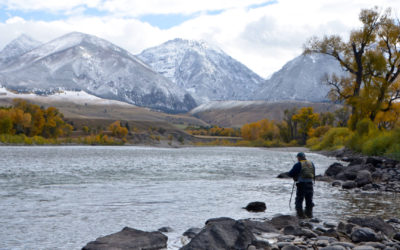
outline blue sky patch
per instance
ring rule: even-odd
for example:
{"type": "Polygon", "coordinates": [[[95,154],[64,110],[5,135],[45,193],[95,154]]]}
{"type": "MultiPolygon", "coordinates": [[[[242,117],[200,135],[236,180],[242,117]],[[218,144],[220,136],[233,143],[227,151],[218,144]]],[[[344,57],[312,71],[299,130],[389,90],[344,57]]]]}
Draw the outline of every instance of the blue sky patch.
{"type": "Polygon", "coordinates": [[[264,7],[275,4],[279,3],[278,2],[278,0],[270,0],[272,1],[263,2],[265,3],[257,4],[250,5],[246,8],[250,9],[254,9],[264,7]]]}
{"type": "Polygon", "coordinates": [[[17,16],[22,18],[26,20],[45,21],[53,21],[63,19],[68,17],[60,13],[51,13],[43,11],[31,11],[11,10],[6,10],[2,8],[0,8],[0,22],[4,22],[8,19],[17,16]]]}

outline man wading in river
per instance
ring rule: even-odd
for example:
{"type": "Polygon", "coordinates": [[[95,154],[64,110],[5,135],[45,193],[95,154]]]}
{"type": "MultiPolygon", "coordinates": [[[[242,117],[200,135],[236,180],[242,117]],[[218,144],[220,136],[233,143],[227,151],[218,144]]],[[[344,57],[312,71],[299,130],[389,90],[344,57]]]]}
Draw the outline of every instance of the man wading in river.
{"type": "Polygon", "coordinates": [[[305,154],[301,152],[297,154],[298,161],[287,174],[293,178],[296,183],[297,189],[296,193],[295,206],[298,218],[306,218],[304,217],[312,218],[312,210],[314,205],[313,202],[313,181],[315,181],[315,166],[311,161],[307,160],[305,154]],[[305,214],[303,211],[303,205],[302,205],[304,198],[306,203],[305,210],[305,214]]]}

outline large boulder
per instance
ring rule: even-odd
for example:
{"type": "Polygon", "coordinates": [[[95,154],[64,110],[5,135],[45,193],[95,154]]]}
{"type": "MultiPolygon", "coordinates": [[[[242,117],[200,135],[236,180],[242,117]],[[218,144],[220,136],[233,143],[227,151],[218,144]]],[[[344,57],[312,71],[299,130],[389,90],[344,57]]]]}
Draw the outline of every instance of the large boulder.
{"type": "Polygon", "coordinates": [[[362,170],[357,173],[357,175],[355,181],[356,182],[358,187],[361,187],[372,183],[372,177],[371,173],[367,170],[362,170]]]}
{"type": "Polygon", "coordinates": [[[372,229],[363,227],[364,228],[358,228],[354,229],[351,235],[351,240],[356,243],[363,242],[375,242],[380,240],[378,236],[376,234],[372,229]]]}
{"type": "Polygon", "coordinates": [[[187,230],[183,233],[183,236],[185,236],[191,239],[192,238],[194,238],[197,234],[201,232],[202,229],[198,228],[191,228],[187,230]]]}
{"type": "Polygon", "coordinates": [[[343,172],[339,173],[341,174],[343,173],[346,179],[344,180],[355,180],[359,171],[363,170],[363,165],[349,165],[349,166],[345,168],[343,172]]]}
{"type": "Polygon", "coordinates": [[[296,227],[299,226],[299,220],[296,216],[286,215],[277,215],[271,219],[271,224],[276,228],[279,230],[288,226],[292,226],[296,227]]]}
{"type": "Polygon", "coordinates": [[[245,226],[249,228],[252,232],[256,234],[263,233],[277,233],[279,232],[270,221],[266,220],[267,221],[260,221],[248,219],[244,219],[246,220],[240,220],[245,226]]]}
{"type": "Polygon", "coordinates": [[[251,245],[257,241],[252,233],[249,228],[245,226],[243,222],[238,221],[228,218],[220,218],[216,219],[208,220],[204,229],[198,234],[186,245],[181,248],[183,250],[195,250],[218,249],[247,249],[251,245]]]}
{"type": "Polygon", "coordinates": [[[390,237],[392,237],[396,232],[392,225],[389,224],[385,222],[382,218],[378,217],[362,217],[364,218],[358,217],[352,217],[348,219],[348,223],[352,223],[362,227],[367,227],[379,232],[381,232],[390,237]]]}
{"type": "Polygon", "coordinates": [[[345,169],[345,167],[341,164],[336,162],[332,164],[331,164],[325,172],[325,175],[329,176],[334,177],[345,169]]]}
{"type": "Polygon", "coordinates": [[[250,212],[264,212],[266,209],[267,208],[265,203],[264,202],[256,201],[255,202],[251,202],[245,207],[243,208],[250,212]]]}
{"type": "Polygon", "coordinates": [[[346,181],[342,184],[342,188],[345,189],[352,189],[356,187],[357,187],[357,183],[354,181],[346,181]]]}
{"type": "Polygon", "coordinates": [[[128,250],[136,250],[149,249],[153,250],[162,249],[167,247],[167,243],[168,237],[160,232],[146,232],[127,227],[125,227],[119,232],[106,236],[98,238],[94,241],[90,242],[81,249],[86,250],[107,250],[111,249],[128,250]]]}
{"type": "Polygon", "coordinates": [[[371,164],[375,166],[376,167],[380,166],[383,162],[383,158],[377,157],[367,157],[366,162],[367,164],[371,164]]]}

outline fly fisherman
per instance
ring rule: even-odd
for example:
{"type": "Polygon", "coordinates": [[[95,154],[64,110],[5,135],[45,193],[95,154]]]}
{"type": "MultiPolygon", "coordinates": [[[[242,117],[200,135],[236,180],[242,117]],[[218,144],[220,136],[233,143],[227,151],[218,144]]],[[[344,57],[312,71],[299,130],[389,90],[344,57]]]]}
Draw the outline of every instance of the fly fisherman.
{"type": "Polygon", "coordinates": [[[313,200],[313,181],[315,181],[315,166],[311,161],[307,160],[305,154],[301,152],[297,154],[298,161],[287,174],[293,178],[296,183],[297,188],[295,202],[295,206],[298,218],[306,218],[304,217],[312,218],[312,210],[314,205],[313,200]],[[303,205],[302,205],[304,198],[306,203],[305,212],[304,214],[303,210],[303,205]]]}

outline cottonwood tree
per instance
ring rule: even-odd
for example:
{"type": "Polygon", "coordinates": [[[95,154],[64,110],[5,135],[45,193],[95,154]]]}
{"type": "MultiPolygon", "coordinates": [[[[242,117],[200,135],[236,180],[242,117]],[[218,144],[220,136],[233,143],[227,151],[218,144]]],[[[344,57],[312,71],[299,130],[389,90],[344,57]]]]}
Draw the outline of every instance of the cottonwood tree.
{"type": "Polygon", "coordinates": [[[348,41],[344,41],[341,37],[337,35],[325,36],[321,39],[313,37],[306,43],[304,53],[321,53],[331,56],[337,60],[341,66],[348,74],[344,76],[331,75],[326,78],[326,83],[331,86],[330,97],[336,101],[342,101],[351,107],[350,128],[355,129],[356,122],[364,118],[368,118],[374,122],[379,112],[388,112],[392,110],[395,100],[400,99],[400,85],[399,81],[400,67],[400,25],[398,20],[392,17],[390,8],[381,14],[376,6],[374,9],[365,9],[360,12],[359,18],[362,24],[362,27],[351,32],[348,41]]]}

